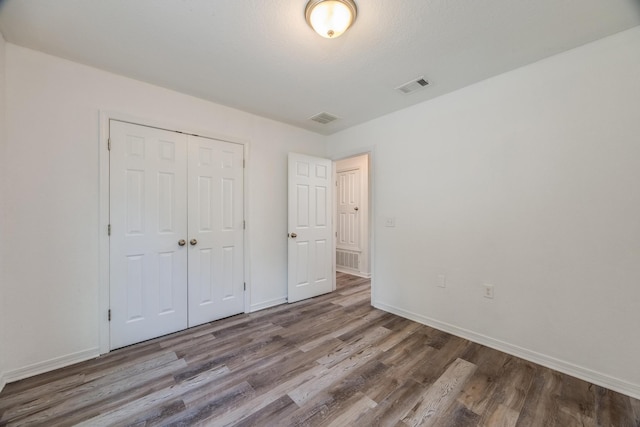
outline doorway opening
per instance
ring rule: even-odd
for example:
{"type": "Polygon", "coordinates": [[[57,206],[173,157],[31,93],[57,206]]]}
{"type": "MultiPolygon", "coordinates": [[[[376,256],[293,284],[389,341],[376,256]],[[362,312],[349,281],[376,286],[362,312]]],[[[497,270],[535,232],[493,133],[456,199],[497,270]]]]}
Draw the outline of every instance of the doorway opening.
{"type": "Polygon", "coordinates": [[[335,217],[336,221],[336,251],[335,256],[337,273],[343,273],[364,278],[371,278],[370,221],[370,215],[369,154],[362,154],[335,161],[336,187],[335,217]]]}
{"type": "Polygon", "coordinates": [[[373,304],[375,292],[371,275],[373,255],[373,231],[371,226],[373,216],[371,162],[373,151],[360,151],[332,159],[328,159],[289,152],[288,165],[288,301],[290,303],[332,292],[344,285],[355,283],[351,278],[362,279],[367,283],[367,298],[373,304]],[[339,278],[340,286],[335,285],[339,278]]]}

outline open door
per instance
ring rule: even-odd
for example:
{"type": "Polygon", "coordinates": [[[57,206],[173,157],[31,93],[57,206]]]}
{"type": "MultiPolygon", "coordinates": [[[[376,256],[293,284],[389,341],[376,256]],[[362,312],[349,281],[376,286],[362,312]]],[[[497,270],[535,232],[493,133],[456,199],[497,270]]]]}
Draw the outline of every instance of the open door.
{"type": "Polygon", "coordinates": [[[333,217],[333,205],[332,160],[293,153],[289,153],[288,168],[288,302],[291,303],[330,292],[335,289],[334,246],[332,221],[333,217]]]}

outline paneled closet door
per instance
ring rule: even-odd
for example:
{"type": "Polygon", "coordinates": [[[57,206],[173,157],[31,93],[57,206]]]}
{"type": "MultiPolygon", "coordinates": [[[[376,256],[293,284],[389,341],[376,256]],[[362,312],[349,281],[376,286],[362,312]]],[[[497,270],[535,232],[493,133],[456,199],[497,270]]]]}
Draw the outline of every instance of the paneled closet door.
{"type": "Polygon", "coordinates": [[[110,247],[110,305],[111,309],[110,340],[111,349],[117,348],[187,328],[187,245],[180,246],[187,237],[187,137],[183,134],[112,120],[110,124],[110,222],[111,226],[110,247]]]}
{"type": "Polygon", "coordinates": [[[189,280],[189,327],[244,312],[244,293],[243,240],[244,236],[243,191],[243,145],[194,136],[188,136],[189,198],[189,256],[188,260],[189,280]]]}

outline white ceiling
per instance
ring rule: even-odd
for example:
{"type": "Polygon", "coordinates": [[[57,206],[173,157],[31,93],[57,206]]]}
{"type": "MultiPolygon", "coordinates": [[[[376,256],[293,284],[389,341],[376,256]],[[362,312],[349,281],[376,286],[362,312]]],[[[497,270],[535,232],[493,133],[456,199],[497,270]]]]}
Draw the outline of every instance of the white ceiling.
{"type": "Polygon", "coordinates": [[[640,24],[640,0],[356,0],[359,11],[355,25],[340,38],[329,40],[316,35],[307,25],[304,16],[305,0],[4,0],[0,5],[0,31],[9,42],[41,51],[321,133],[330,134],[569,49],[640,24]],[[422,75],[432,82],[431,86],[410,95],[402,95],[393,88],[422,75]],[[342,118],[326,126],[307,120],[318,112],[328,112],[342,118]]]}

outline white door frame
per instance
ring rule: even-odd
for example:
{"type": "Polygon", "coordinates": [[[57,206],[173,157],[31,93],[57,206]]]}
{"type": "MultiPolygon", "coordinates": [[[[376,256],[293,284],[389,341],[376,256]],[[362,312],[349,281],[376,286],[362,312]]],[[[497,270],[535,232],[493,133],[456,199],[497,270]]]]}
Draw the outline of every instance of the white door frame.
{"type": "MultiPolygon", "coordinates": [[[[376,298],[376,288],[375,283],[376,279],[375,268],[375,200],[375,185],[374,180],[375,158],[375,145],[358,148],[337,153],[330,157],[333,162],[334,175],[333,178],[335,183],[337,179],[336,161],[345,159],[362,155],[368,155],[369,159],[368,177],[369,193],[369,219],[368,223],[369,241],[369,249],[371,281],[371,304],[375,306],[376,298]]],[[[337,230],[337,207],[334,207],[334,267],[335,265],[335,237],[337,230]]]]}
{"type": "MultiPolygon", "coordinates": [[[[109,183],[109,153],[108,149],[109,129],[109,123],[111,119],[151,127],[190,134],[238,144],[242,144],[245,163],[243,196],[244,200],[244,218],[249,218],[249,211],[248,186],[250,159],[249,141],[215,133],[206,129],[194,129],[190,126],[165,120],[159,120],[144,118],[121,112],[108,110],[99,110],[99,228],[98,232],[99,240],[99,280],[98,311],[96,319],[98,328],[99,354],[104,354],[110,352],[110,333],[108,315],[109,305],[109,288],[110,284],[109,271],[109,237],[107,233],[110,213],[109,198],[110,194],[109,183]]],[[[251,223],[247,222],[244,234],[244,275],[247,286],[244,295],[244,313],[249,312],[251,296],[250,257],[246,256],[250,252],[249,239],[251,223]]]]}

